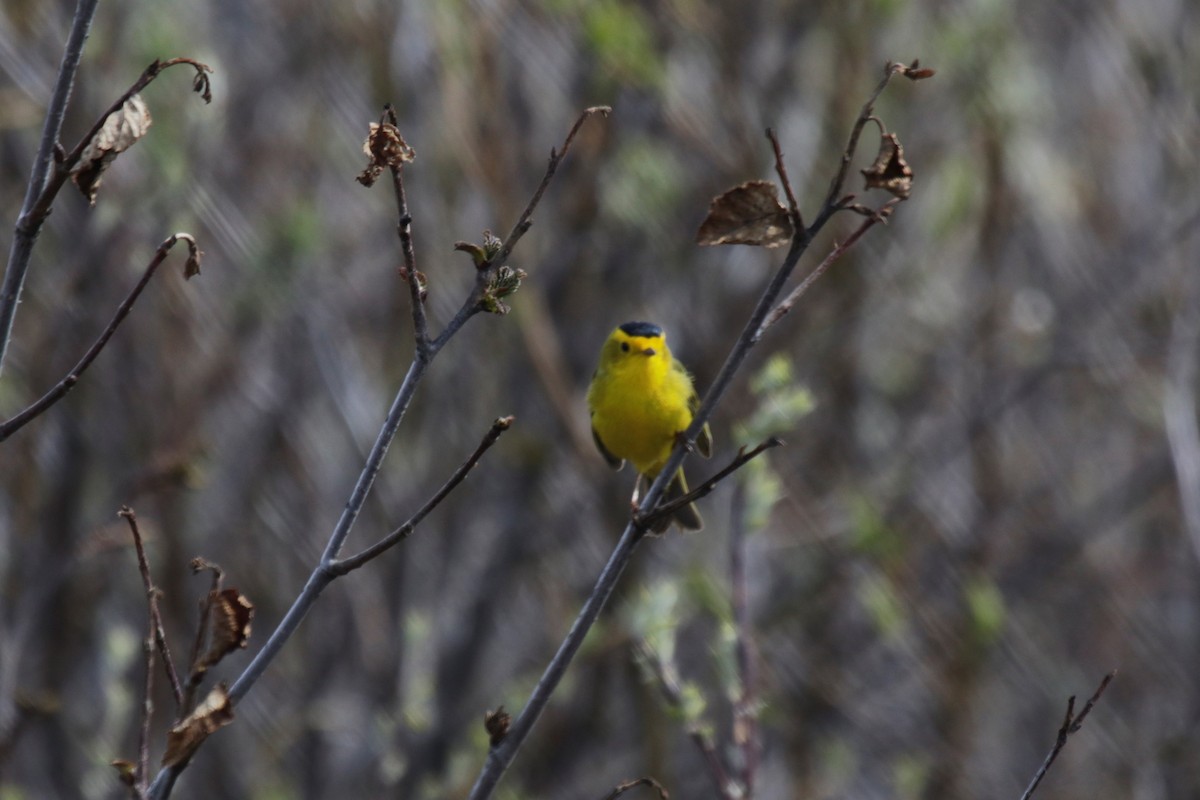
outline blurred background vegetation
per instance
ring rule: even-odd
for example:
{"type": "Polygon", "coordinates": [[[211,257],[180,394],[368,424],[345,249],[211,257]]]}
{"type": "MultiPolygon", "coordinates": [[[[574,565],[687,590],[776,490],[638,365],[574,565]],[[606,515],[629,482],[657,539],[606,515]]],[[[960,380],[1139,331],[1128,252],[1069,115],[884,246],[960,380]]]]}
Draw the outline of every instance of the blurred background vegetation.
{"type": "MultiPolygon", "coordinates": [[[[530,273],[508,317],[478,317],[442,353],[416,399],[348,546],[355,551],[407,518],[473,448],[496,416],[515,413],[518,422],[458,491],[403,546],[328,590],[281,657],[183,775],[177,798],[462,797],[485,757],[484,709],[518,709],[585,598],[627,515],[631,473],[610,474],[589,442],[583,395],[601,340],[619,321],[657,320],[703,388],[713,378],[779,253],[740,247],[697,249],[692,238],[713,194],[748,178],[773,178],[764,126],[778,129],[803,209],[811,216],[827,186],[850,124],[889,58],[938,68],[930,83],[894,82],[877,107],[917,172],[913,198],[859,244],[764,341],[714,420],[718,460],[688,468],[697,477],[767,431],[788,440],[750,475],[748,569],[762,720],[761,798],[1017,798],[1053,740],[1068,694],[1087,696],[1110,668],[1121,674],[1039,790],[1046,797],[1192,798],[1200,794],[1200,447],[1195,420],[1200,317],[1197,156],[1200,5],[1172,0],[750,3],[551,0],[424,2],[101,3],[63,133],[68,147],[151,60],[187,54],[213,66],[214,103],[191,96],[185,69],[166,73],[145,94],[155,126],[106,176],[96,209],[65,191],[38,244],[0,388],[0,416],[10,416],[63,375],[107,321],[159,242],[178,229],[193,233],[206,253],[203,276],[185,285],[176,268],[161,274],[78,389],[0,448],[0,798],[119,797],[110,759],[134,757],[146,603],[118,506],[138,509],[175,650],[185,652],[206,580],[187,573],[192,555],[214,559],[258,606],[250,651],[227,659],[217,677],[234,678],[301,588],[348,496],[413,349],[390,189],[357,185],[367,124],[391,101],[418,159],[404,173],[435,328],[458,307],[473,270],[452,243],[511,226],[579,110],[610,103],[612,117],[588,122],[511,262],[530,273]]],[[[633,656],[643,635],[673,657],[692,709],[729,741],[729,539],[732,481],[703,502],[706,531],[647,543],[500,790],[502,798],[599,798],[620,780],[650,774],[681,799],[714,795],[701,758],[633,656]]],[[[6,252],[74,4],[9,0],[0,9],[0,235],[6,252]]],[[[810,253],[809,267],[858,221],[845,214],[810,253]]],[[[171,702],[159,695],[155,760],[171,702]]]]}

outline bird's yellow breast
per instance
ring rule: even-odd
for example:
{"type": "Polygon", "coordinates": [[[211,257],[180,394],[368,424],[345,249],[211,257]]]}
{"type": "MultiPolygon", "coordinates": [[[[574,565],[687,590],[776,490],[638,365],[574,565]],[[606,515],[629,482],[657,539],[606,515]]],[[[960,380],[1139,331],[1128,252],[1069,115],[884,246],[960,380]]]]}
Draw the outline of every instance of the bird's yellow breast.
{"type": "Polygon", "coordinates": [[[673,449],[677,434],[686,430],[692,419],[690,401],[693,391],[690,378],[673,360],[664,343],[659,339],[654,356],[631,355],[600,366],[588,395],[594,430],[606,449],[617,458],[629,460],[641,474],[653,477],[659,472],[673,449]]]}

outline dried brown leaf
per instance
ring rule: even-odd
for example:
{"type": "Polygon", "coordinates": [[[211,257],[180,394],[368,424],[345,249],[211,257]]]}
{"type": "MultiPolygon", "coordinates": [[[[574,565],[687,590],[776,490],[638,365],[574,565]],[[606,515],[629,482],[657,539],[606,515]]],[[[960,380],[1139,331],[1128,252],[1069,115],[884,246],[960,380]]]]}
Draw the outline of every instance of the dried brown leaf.
{"type": "Polygon", "coordinates": [[[167,739],[167,749],[162,760],[162,766],[169,767],[186,763],[207,737],[220,728],[232,722],[234,715],[227,691],[223,684],[219,684],[211,690],[206,698],[190,715],[170,729],[167,739]]]}
{"type": "Polygon", "coordinates": [[[148,108],[140,96],[135,94],[126,101],[122,107],[108,116],[101,127],[85,147],[78,163],[72,171],[72,180],[88,200],[91,205],[95,204],[103,173],[120,152],[125,151],[145,135],[153,121],[148,108]]]}
{"type": "Polygon", "coordinates": [[[370,159],[367,167],[356,179],[365,186],[371,186],[386,168],[399,168],[405,163],[412,162],[415,158],[415,151],[406,143],[396,127],[390,123],[370,123],[368,138],[364,141],[363,151],[370,159]]]}
{"type": "Polygon", "coordinates": [[[880,150],[874,163],[868,168],[862,170],[868,189],[880,188],[901,199],[907,199],[911,193],[914,172],[905,160],[903,148],[894,133],[883,133],[881,137],[880,150]]]}
{"type": "Polygon", "coordinates": [[[713,199],[707,216],[697,234],[697,243],[703,246],[731,244],[745,244],[772,248],[788,243],[793,234],[793,227],[789,212],[779,203],[777,186],[769,181],[755,180],[739,185],[713,199]]]}
{"type": "Polygon", "coordinates": [[[201,661],[203,667],[207,669],[218,663],[232,651],[246,647],[251,631],[251,624],[254,613],[254,605],[235,588],[227,588],[215,594],[211,605],[212,627],[208,649],[201,661]]]}

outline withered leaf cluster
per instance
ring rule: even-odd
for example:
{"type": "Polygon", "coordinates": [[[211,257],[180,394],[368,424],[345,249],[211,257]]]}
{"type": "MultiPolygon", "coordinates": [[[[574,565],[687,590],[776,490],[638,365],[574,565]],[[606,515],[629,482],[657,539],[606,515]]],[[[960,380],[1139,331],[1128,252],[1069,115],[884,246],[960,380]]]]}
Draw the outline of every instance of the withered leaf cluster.
{"type": "Polygon", "coordinates": [[[404,140],[396,126],[386,122],[378,123],[370,123],[368,136],[363,145],[363,151],[370,159],[367,167],[357,178],[358,182],[367,187],[371,187],[385,169],[401,166],[415,160],[415,151],[404,140]]]}
{"type": "Polygon", "coordinates": [[[151,113],[140,95],[134,94],[124,103],[121,108],[108,115],[101,127],[84,148],[79,161],[72,170],[72,181],[94,207],[103,173],[116,157],[143,137],[152,123],[151,113]]]}

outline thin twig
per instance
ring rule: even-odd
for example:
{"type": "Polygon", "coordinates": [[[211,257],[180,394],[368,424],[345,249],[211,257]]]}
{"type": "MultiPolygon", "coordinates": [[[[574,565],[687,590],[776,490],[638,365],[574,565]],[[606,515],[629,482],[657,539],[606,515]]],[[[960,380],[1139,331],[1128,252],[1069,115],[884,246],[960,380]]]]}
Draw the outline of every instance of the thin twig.
{"type": "Polygon", "coordinates": [[[781,147],[775,132],[772,128],[766,128],[766,135],[772,145],[775,161],[775,168],[789,203],[789,211],[793,225],[797,229],[804,229],[803,219],[790,180],[783,157],[781,147]]]}
{"type": "Polygon", "coordinates": [[[584,109],[569,131],[560,149],[552,148],[546,171],[541,182],[535,191],[529,202],[503,243],[495,257],[490,262],[494,264],[502,264],[508,258],[516,244],[532,224],[532,215],[549,185],[559,165],[566,155],[576,135],[586,120],[595,113],[606,117],[613,110],[608,106],[595,106],[584,109]]]}
{"type": "Polygon", "coordinates": [[[125,318],[159,266],[165,259],[170,249],[181,239],[187,242],[189,249],[189,259],[198,259],[200,254],[193,236],[186,233],[175,233],[159,246],[139,281],[120,305],[107,327],[75,366],[50,390],[38,400],[10,419],[0,424],[0,441],[4,441],[16,431],[43,413],[68,393],[99,354],[125,318]]]}
{"type": "Polygon", "coordinates": [[[330,564],[329,570],[335,577],[339,577],[362,566],[380,555],[409,536],[419,523],[451,493],[467,476],[486,452],[513,423],[514,417],[510,415],[496,420],[477,448],[453,474],[435,495],[428,500],[410,519],[372,546],[351,557],[336,560],[330,564]]]}
{"type": "Polygon", "coordinates": [[[734,485],[731,507],[730,550],[730,591],[735,641],[734,645],[738,684],[732,710],[733,721],[732,730],[733,741],[741,755],[740,781],[745,798],[753,797],[759,751],[757,724],[756,693],[757,676],[748,600],[745,557],[747,527],[746,512],[746,488],[744,480],[734,485]]]}
{"type": "Polygon", "coordinates": [[[1118,672],[1114,669],[1105,676],[1091,697],[1077,716],[1074,715],[1075,696],[1071,696],[1068,700],[1065,718],[1058,732],[1055,743],[1034,776],[1030,784],[1022,795],[1020,800],[1029,800],[1066,743],[1069,736],[1079,731],[1082,726],[1084,720],[1118,672]]]}
{"type": "Polygon", "coordinates": [[[783,445],[783,441],[777,437],[771,437],[747,452],[743,446],[727,466],[685,494],[652,509],[648,512],[642,512],[639,508],[635,513],[635,523],[643,530],[651,529],[656,521],[669,517],[677,511],[710,494],[722,480],[767,450],[783,445]]]}
{"type": "Polygon", "coordinates": [[[46,215],[36,216],[33,211],[44,190],[60,134],[82,52],[99,0],[79,0],[76,9],[44,123],[38,152],[35,159],[16,227],[0,297],[0,372],[2,370],[12,332],[16,310],[29,266],[31,253],[46,215]]]}
{"type": "MultiPolygon", "coordinates": [[[[685,723],[688,735],[699,751],[707,767],[719,797],[723,800],[735,800],[739,795],[718,752],[712,735],[703,725],[690,721],[685,723]]],[[[674,712],[682,716],[684,709],[683,693],[673,666],[665,662],[648,642],[642,640],[637,643],[637,649],[643,660],[652,670],[663,697],[674,712]]]]}
{"type": "Polygon", "coordinates": [[[532,216],[583,123],[594,114],[608,115],[612,108],[605,106],[596,106],[584,110],[572,126],[559,149],[552,149],[545,173],[529,202],[495,255],[477,268],[475,285],[470,295],[447,325],[429,344],[429,358],[433,357],[461,328],[470,318],[481,311],[485,291],[497,268],[505,263],[517,243],[532,225],[532,216]]]}
{"type": "Polygon", "coordinates": [[[154,640],[161,654],[172,689],[173,696],[178,710],[182,707],[183,695],[180,681],[166,639],[160,609],[158,604],[159,592],[152,582],[148,561],[134,510],[128,506],[122,506],[117,514],[126,520],[133,538],[140,572],[147,597],[154,640]]]}
{"type": "Polygon", "coordinates": [[[755,341],[760,340],[767,330],[789,312],[798,301],[825,272],[871,228],[879,222],[885,222],[895,207],[902,201],[898,198],[892,198],[876,211],[866,216],[862,224],[841,243],[836,243],[833,249],[771,312],[763,322],[755,334],[755,341]]]}
{"type": "Polygon", "coordinates": [[[202,665],[202,656],[210,625],[213,602],[222,590],[224,573],[220,566],[201,558],[194,558],[190,564],[193,574],[206,570],[211,571],[212,575],[210,589],[200,601],[200,613],[189,659],[189,674],[185,688],[184,701],[178,712],[178,720],[184,719],[194,708],[197,691],[207,671],[207,666],[202,665]]]}
{"type": "Polygon", "coordinates": [[[862,108],[851,131],[847,144],[842,153],[839,169],[831,183],[824,202],[822,213],[818,217],[818,223],[826,213],[835,213],[841,206],[840,200],[852,160],[858,145],[859,139],[866,124],[872,118],[874,105],[894,75],[904,72],[907,68],[902,63],[888,62],[884,69],[884,75],[862,108]]]}
{"type": "MultiPolygon", "coordinates": [[[[390,168],[397,205],[398,215],[397,231],[401,244],[401,248],[405,266],[404,276],[410,290],[415,347],[418,354],[425,358],[429,357],[430,340],[425,305],[421,283],[421,276],[418,272],[412,233],[412,217],[408,207],[403,181],[402,164],[391,164],[390,168]]],[[[383,120],[398,128],[398,121],[394,108],[389,104],[384,107],[383,120]]]]}
{"type": "MultiPolygon", "coordinates": [[[[502,742],[491,747],[469,796],[469,800],[483,800],[491,795],[546,706],[590,629],[611,596],[616,584],[644,535],[644,531],[632,519],[627,525],[573,624],[530,695],[529,699],[502,742]]],[[[826,202],[808,229],[797,228],[781,265],[766,287],[717,376],[695,413],[692,422],[642,499],[642,508],[653,508],[689,452],[757,340],[755,335],[780,295],[812,239],[841,207],[834,191],[826,202]]],[[[843,166],[833,185],[839,192],[861,131],[877,97],[893,73],[904,68],[889,66],[889,71],[861,113],[849,140],[843,166]]]]}
{"type": "Polygon", "coordinates": [[[644,777],[638,779],[627,781],[617,785],[612,791],[603,798],[603,800],[615,800],[621,795],[631,790],[640,786],[647,786],[653,788],[657,793],[661,800],[669,800],[669,793],[658,781],[651,777],[644,777]]]}

